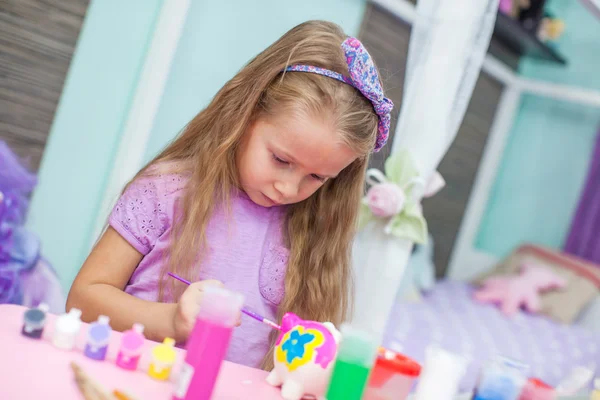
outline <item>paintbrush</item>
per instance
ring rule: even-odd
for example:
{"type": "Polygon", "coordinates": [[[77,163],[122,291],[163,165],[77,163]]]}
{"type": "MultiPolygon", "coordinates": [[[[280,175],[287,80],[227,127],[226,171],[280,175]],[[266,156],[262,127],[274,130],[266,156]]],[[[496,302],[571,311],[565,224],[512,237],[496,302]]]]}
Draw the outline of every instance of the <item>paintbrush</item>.
{"type": "MultiPolygon", "coordinates": [[[[245,314],[256,320],[265,324],[273,328],[274,329],[281,330],[280,326],[274,322],[267,319],[256,313],[245,308],[242,308],[241,311],[245,314]]],[[[174,278],[187,285],[191,285],[191,282],[173,273],[169,272],[168,271],[168,275],[174,278]]]]}
{"type": "Polygon", "coordinates": [[[105,391],[100,385],[95,382],[83,371],[81,367],[74,362],[71,362],[71,367],[74,373],[76,383],[79,389],[85,400],[116,400],[113,396],[105,391]]]}
{"type": "Polygon", "coordinates": [[[114,390],[111,395],[102,387],[88,376],[79,365],[74,362],[71,362],[71,367],[74,373],[76,383],[85,400],[134,400],[134,397],[119,390],[114,390]]]}

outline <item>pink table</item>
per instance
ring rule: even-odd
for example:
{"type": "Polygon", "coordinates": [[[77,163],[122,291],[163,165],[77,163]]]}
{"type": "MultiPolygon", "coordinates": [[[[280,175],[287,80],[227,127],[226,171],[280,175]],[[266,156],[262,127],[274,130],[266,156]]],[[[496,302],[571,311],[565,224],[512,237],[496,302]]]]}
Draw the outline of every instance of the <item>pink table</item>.
{"type": "MultiPolygon", "coordinates": [[[[53,329],[54,316],[50,315],[42,340],[30,339],[21,335],[23,314],[26,309],[20,306],[0,305],[0,394],[0,400],[24,399],[57,399],[66,400],[82,398],[74,382],[73,374],[69,364],[73,361],[77,362],[87,374],[111,391],[117,389],[130,393],[140,400],[170,400],[174,382],[161,382],[151,379],[145,372],[149,363],[149,350],[157,343],[146,340],[146,348],[138,371],[125,371],[115,365],[114,361],[119,348],[121,333],[114,331],[106,361],[95,361],[84,356],[82,350],[84,346],[87,324],[83,325],[76,349],[68,352],[55,349],[50,340],[53,329]]],[[[278,389],[271,387],[265,383],[266,372],[231,363],[225,362],[222,368],[213,398],[217,400],[250,399],[272,400],[281,399],[278,389]]],[[[171,377],[171,381],[176,380],[177,371],[185,352],[178,349],[178,361],[171,377]]]]}

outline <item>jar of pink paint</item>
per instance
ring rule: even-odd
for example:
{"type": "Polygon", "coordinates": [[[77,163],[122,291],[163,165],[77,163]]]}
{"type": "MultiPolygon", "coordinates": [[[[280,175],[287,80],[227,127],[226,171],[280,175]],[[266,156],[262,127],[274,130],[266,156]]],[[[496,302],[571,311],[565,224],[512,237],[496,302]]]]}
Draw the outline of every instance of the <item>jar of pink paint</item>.
{"type": "Polygon", "coordinates": [[[141,356],[145,340],[143,333],[145,327],[141,324],[137,323],[129,330],[124,332],[122,336],[121,345],[116,362],[117,366],[127,370],[136,370],[141,356]]]}

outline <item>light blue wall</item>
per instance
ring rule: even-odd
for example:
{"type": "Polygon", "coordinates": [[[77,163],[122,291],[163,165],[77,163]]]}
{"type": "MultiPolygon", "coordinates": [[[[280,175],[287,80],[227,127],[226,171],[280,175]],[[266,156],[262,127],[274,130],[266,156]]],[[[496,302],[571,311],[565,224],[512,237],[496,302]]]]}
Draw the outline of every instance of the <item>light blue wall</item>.
{"type": "MultiPolygon", "coordinates": [[[[578,201],[589,163],[592,145],[600,126],[600,109],[528,95],[523,97],[519,112],[509,138],[487,208],[476,241],[476,246],[480,249],[498,256],[504,255],[523,242],[532,242],[556,248],[561,248],[570,227],[570,222],[578,201]]],[[[592,89],[600,90],[600,21],[587,12],[577,1],[551,0],[548,6],[551,11],[566,22],[566,31],[557,44],[570,63],[566,68],[526,59],[520,64],[520,72],[523,76],[592,89]]]]}
{"type": "Polygon", "coordinates": [[[124,119],[127,114],[140,69],[162,0],[93,0],[89,6],[50,134],[39,175],[39,185],[35,191],[28,218],[28,226],[41,237],[44,255],[57,269],[66,291],[88,253],[91,236],[117,140],[120,136],[124,119]]]}
{"type": "Polygon", "coordinates": [[[310,19],[323,19],[338,23],[350,34],[357,34],[363,16],[366,0],[326,0],[283,1],[277,0],[243,1],[231,0],[218,1],[210,0],[193,0],[159,110],[153,131],[148,145],[146,158],[150,159],[174,137],[194,115],[207,105],[216,93],[244,64],[295,25],[310,19]]]}

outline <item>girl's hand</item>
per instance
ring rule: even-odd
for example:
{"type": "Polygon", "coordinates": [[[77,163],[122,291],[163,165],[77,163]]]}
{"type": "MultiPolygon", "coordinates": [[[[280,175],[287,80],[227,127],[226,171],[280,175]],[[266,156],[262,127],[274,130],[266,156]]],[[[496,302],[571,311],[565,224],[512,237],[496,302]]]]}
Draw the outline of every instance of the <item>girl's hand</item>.
{"type": "MultiPolygon", "coordinates": [[[[190,284],[182,295],[177,305],[173,321],[173,326],[175,335],[175,339],[178,343],[185,342],[188,338],[194,326],[197,315],[201,307],[204,294],[204,289],[208,286],[224,287],[223,283],[216,280],[205,280],[190,284]]],[[[241,322],[239,317],[236,325],[239,326],[241,322]]]]}

